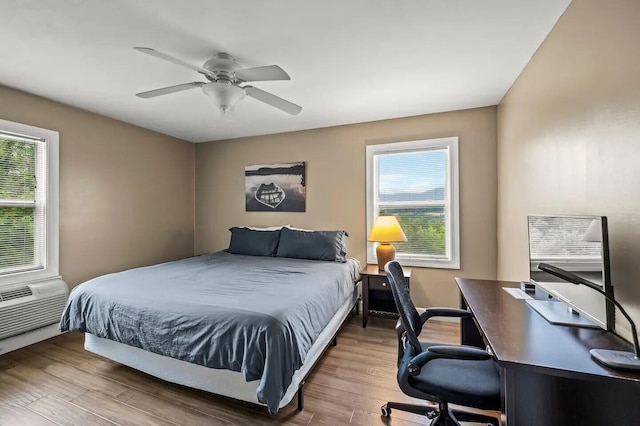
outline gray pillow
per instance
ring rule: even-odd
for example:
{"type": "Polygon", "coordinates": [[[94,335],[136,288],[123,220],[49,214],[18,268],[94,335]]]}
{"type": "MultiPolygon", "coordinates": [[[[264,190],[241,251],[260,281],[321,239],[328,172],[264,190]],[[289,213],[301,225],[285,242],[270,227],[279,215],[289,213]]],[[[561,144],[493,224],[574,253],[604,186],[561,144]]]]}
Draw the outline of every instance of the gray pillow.
{"type": "Polygon", "coordinates": [[[228,253],[259,256],[275,256],[280,236],[280,230],[266,231],[261,231],[240,227],[233,227],[229,229],[231,232],[231,238],[228,253]]]}
{"type": "Polygon", "coordinates": [[[300,231],[284,227],[280,232],[280,239],[277,250],[276,256],[281,257],[315,260],[346,262],[346,253],[344,239],[348,234],[344,231],[300,231]]]}

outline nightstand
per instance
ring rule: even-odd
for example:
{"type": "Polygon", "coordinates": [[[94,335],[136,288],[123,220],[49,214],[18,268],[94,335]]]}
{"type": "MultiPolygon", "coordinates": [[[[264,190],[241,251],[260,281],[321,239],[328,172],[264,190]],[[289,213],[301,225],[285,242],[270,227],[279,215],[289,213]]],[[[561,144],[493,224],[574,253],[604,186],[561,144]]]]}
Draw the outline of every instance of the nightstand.
{"type": "MultiPolygon", "coordinates": [[[[362,320],[362,326],[366,327],[369,315],[378,315],[398,318],[398,314],[390,285],[388,282],[385,272],[378,269],[378,265],[368,265],[360,273],[362,281],[362,299],[363,303],[362,320]]],[[[407,284],[410,285],[411,268],[403,268],[404,274],[407,284]]]]}

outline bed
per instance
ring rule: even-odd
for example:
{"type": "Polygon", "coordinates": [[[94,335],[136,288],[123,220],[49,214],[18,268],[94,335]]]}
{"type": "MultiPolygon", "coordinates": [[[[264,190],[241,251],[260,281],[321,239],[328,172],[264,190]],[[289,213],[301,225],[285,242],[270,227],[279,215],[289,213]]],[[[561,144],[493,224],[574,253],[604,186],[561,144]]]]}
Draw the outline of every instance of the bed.
{"type": "Polygon", "coordinates": [[[237,254],[221,251],[172,262],[115,273],[93,279],[73,289],[60,323],[61,331],[75,330],[85,333],[85,349],[168,381],[264,406],[273,414],[289,403],[298,391],[299,399],[305,378],[357,303],[358,260],[349,259],[339,262],[237,254]]]}

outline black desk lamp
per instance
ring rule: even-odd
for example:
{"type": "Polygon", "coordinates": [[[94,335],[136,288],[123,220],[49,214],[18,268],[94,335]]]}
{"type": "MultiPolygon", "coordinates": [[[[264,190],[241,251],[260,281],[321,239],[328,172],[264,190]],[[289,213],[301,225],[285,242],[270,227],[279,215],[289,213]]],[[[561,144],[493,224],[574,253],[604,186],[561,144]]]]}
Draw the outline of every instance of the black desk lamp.
{"type": "Polygon", "coordinates": [[[601,363],[611,368],[636,371],[640,371],[640,348],[635,324],[622,306],[614,299],[610,298],[595,284],[570,272],[564,270],[555,266],[544,263],[539,263],[538,269],[560,278],[566,281],[577,285],[582,284],[594,290],[602,295],[616,306],[631,325],[635,353],[624,351],[601,349],[594,349],[590,350],[591,356],[601,363]]]}

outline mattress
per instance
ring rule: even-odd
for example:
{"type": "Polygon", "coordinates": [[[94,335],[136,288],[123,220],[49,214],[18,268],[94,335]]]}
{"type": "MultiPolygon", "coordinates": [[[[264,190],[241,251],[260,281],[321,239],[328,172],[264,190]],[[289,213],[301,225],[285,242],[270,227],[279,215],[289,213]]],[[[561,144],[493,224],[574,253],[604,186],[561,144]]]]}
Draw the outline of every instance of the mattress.
{"type": "Polygon", "coordinates": [[[354,284],[358,276],[358,263],[354,260],[344,263],[239,255],[219,252],[99,277],[78,286],[71,293],[61,321],[61,331],[76,330],[162,356],[214,369],[224,369],[241,373],[246,382],[259,381],[255,398],[274,414],[291,384],[294,373],[301,368],[309,351],[322,332],[346,301],[353,297],[354,284]]]}
{"type": "MultiPolygon", "coordinates": [[[[85,338],[85,349],[92,352],[143,372],[170,382],[232,398],[260,405],[266,405],[257,400],[257,389],[259,381],[246,381],[241,373],[222,369],[213,369],[159,355],[86,333],[85,338]]],[[[294,373],[291,383],[278,405],[279,409],[290,403],[306,377],[347,318],[357,302],[358,294],[355,287],[353,295],[346,301],[317,339],[309,351],[301,368],[294,373]]]]}

